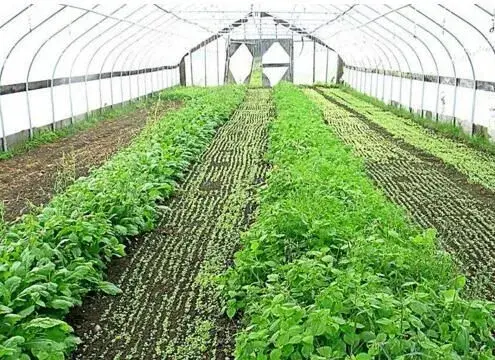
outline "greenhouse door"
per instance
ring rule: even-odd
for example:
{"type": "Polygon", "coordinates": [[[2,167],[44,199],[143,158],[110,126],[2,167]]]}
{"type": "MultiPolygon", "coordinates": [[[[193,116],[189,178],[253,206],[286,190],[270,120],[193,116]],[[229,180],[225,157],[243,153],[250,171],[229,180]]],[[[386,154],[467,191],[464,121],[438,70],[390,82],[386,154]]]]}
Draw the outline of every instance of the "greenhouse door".
{"type": "Polygon", "coordinates": [[[251,39],[249,40],[231,40],[227,51],[225,83],[248,84],[254,86],[259,86],[270,87],[275,85],[281,80],[293,82],[293,43],[291,39],[251,39]]]}

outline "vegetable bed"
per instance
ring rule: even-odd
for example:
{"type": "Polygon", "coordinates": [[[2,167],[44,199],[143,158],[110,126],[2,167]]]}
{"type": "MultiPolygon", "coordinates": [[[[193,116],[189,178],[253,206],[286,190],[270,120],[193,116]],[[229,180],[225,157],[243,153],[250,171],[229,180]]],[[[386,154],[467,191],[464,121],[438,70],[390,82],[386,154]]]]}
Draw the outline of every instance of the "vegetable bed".
{"type": "Polygon", "coordinates": [[[226,120],[244,97],[244,87],[229,87],[201,89],[194,88],[178,89],[163,94],[166,99],[185,99],[184,108],[148,125],[130,146],[113,157],[103,166],[88,177],[79,179],[62,194],[54,198],[39,215],[27,215],[18,223],[10,227],[0,229],[1,244],[0,249],[0,359],[62,359],[78,342],[70,326],[62,320],[72,306],[81,304],[82,298],[88,291],[96,289],[112,294],[119,292],[117,287],[103,279],[105,265],[113,256],[124,256],[123,240],[152,229],[158,208],[157,203],[170,196],[190,163],[197,158],[213,136],[216,127],[226,120]]]}
{"type": "Polygon", "coordinates": [[[402,139],[408,143],[421,149],[437,157],[446,163],[452,166],[467,177],[471,182],[479,184],[491,190],[495,190],[495,154],[488,152],[476,149],[464,143],[438,134],[420,125],[411,119],[398,116],[391,112],[385,110],[362,99],[356,97],[342,89],[333,88],[331,89],[322,89],[325,94],[331,95],[335,100],[352,108],[371,121],[376,123],[388,131],[396,137],[402,139]]]}
{"type": "Polygon", "coordinates": [[[226,274],[224,286],[227,301],[227,314],[231,317],[243,314],[244,330],[237,335],[236,359],[395,359],[418,358],[443,359],[493,359],[495,320],[493,316],[494,304],[485,301],[465,299],[463,292],[466,279],[457,272],[449,256],[437,249],[434,231],[423,232],[408,222],[403,212],[387,201],[366,176],[361,162],[350,155],[349,151],[324,125],[321,113],[301,91],[291,85],[282,84],[275,87],[274,98],[278,115],[271,127],[269,135],[269,156],[273,169],[269,174],[266,188],[260,194],[260,209],[256,222],[243,238],[244,248],[237,254],[234,267],[226,274]]]}

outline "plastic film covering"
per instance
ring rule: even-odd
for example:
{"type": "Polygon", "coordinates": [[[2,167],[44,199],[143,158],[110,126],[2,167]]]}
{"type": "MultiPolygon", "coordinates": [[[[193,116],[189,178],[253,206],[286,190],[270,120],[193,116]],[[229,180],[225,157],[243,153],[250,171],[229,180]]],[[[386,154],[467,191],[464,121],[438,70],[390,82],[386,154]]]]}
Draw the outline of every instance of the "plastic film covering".
{"type": "Polygon", "coordinates": [[[358,90],[387,102],[437,120],[455,123],[471,133],[481,131],[495,135],[495,4],[486,1],[476,4],[461,1],[438,4],[363,3],[355,4],[282,1],[245,3],[228,1],[195,2],[186,0],[155,4],[137,3],[87,3],[57,4],[50,2],[29,3],[5,1],[0,4],[0,136],[2,148],[6,149],[20,137],[31,137],[39,128],[53,128],[76,121],[96,110],[150,96],[165,88],[176,85],[215,86],[229,82],[248,83],[256,67],[260,67],[263,86],[272,86],[282,80],[303,84],[344,82],[358,90]]]}

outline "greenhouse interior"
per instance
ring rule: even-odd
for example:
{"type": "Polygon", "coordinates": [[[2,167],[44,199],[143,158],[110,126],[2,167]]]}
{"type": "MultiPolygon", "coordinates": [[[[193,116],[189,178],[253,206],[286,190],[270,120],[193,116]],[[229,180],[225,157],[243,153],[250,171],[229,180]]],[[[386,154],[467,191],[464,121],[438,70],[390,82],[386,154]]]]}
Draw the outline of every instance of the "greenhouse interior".
{"type": "Polygon", "coordinates": [[[495,2],[402,3],[283,1],[173,1],[162,3],[5,1],[0,2],[0,359],[233,359],[248,360],[495,359],[495,2]]]}

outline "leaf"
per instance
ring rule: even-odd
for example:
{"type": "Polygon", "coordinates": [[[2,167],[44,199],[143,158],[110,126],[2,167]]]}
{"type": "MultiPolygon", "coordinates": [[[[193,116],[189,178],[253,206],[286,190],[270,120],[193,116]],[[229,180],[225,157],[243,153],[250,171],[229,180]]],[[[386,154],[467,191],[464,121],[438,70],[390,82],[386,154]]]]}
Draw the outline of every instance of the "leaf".
{"type": "Polygon", "coordinates": [[[457,334],[455,338],[455,341],[454,346],[456,350],[462,353],[466,353],[469,349],[469,336],[467,332],[463,327],[457,334]]]}
{"type": "Polygon", "coordinates": [[[322,346],[324,347],[319,347],[317,348],[317,352],[322,356],[328,358],[330,358],[332,355],[332,348],[328,346],[322,346]]]}
{"type": "Polygon", "coordinates": [[[101,281],[97,287],[105,293],[111,295],[116,295],[122,293],[121,288],[120,290],[117,286],[110,282],[105,281],[101,281]]]}
{"type": "Polygon", "coordinates": [[[47,329],[59,326],[66,331],[72,331],[72,328],[65,322],[61,320],[45,317],[39,317],[41,318],[36,318],[31,320],[27,323],[24,326],[25,329],[47,329]]]}
{"type": "Polygon", "coordinates": [[[229,318],[231,319],[235,316],[236,312],[236,307],[234,306],[228,306],[226,313],[229,318]]]}
{"type": "Polygon", "coordinates": [[[459,290],[463,288],[465,288],[464,287],[466,283],[466,277],[464,276],[459,276],[455,279],[454,284],[455,289],[459,290]]]}
{"type": "Polygon", "coordinates": [[[59,299],[55,299],[49,303],[49,306],[55,309],[58,309],[67,310],[70,308],[74,305],[73,303],[67,300],[59,299]]]}
{"type": "Polygon", "coordinates": [[[282,350],[277,348],[278,349],[273,349],[270,354],[270,360],[280,360],[282,356],[282,350]]]}
{"type": "Polygon", "coordinates": [[[11,313],[12,313],[13,309],[12,309],[9,307],[4,305],[0,305],[0,315],[11,313]]]}
{"type": "Polygon", "coordinates": [[[360,354],[356,355],[355,359],[358,360],[371,360],[372,358],[369,354],[365,353],[358,353],[360,354]]]}

